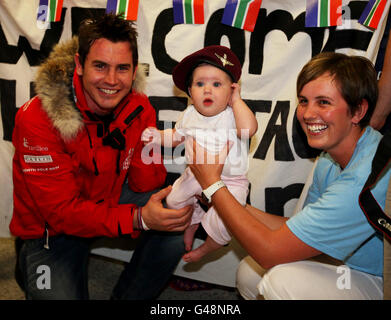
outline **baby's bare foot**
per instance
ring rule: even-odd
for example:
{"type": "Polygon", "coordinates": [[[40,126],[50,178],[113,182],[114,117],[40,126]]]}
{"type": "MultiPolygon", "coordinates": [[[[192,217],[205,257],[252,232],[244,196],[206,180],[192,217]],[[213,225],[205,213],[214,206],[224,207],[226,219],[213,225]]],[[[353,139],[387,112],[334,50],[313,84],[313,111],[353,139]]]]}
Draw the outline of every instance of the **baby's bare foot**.
{"type": "Polygon", "coordinates": [[[222,247],[222,245],[221,245],[216,242],[210,237],[208,236],[203,244],[201,245],[197,248],[183,255],[182,259],[186,262],[196,262],[200,260],[203,256],[222,247]]]}
{"type": "Polygon", "coordinates": [[[199,224],[192,224],[194,225],[190,225],[184,232],[184,239],[185,249],[186,251],[190,251],[192,248],[195,233],[198,228],[199,224]]]}

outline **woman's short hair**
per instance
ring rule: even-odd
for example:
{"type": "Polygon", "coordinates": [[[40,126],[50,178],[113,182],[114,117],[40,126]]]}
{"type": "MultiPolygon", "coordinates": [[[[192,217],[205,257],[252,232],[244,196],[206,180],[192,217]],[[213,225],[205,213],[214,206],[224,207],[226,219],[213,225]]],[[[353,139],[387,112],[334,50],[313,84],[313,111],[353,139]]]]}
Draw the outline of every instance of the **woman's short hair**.
{"type": "Polygon", "coordinates": [[[133,21],[130,21],[123,19],[122,15],[116,15],[111,13],[109,14],[105,14],[96,18],[92,18],[86,19],[80,24],[78,36],[79,40],[79,46],[78,53],[80,57],[80,61],[83,66],[87,55],[94,41],[98,39],[104,38],[113,42],[129,42],[131,52],[132,50],[133,65],[137,67],[138,60],[137,32],[133,21]]]}
{"type": "Polygon", "coordinates": [[[368,109],[365,115],[359,124],[362,128],[369,124],[370,119],[375,108],[378,96],[377,74],[371,61],[364,57],[360,56],[349,56],[345,54],[332,52],[323,52],[313,57],[303,68],[299,74],[296,88],[298,96],[305,85],[310,82],[325,74],[329,74],[336,82],[342,96],[348,105],[352,115],[357,110],[364,99],[368,102],[368,109]]]}

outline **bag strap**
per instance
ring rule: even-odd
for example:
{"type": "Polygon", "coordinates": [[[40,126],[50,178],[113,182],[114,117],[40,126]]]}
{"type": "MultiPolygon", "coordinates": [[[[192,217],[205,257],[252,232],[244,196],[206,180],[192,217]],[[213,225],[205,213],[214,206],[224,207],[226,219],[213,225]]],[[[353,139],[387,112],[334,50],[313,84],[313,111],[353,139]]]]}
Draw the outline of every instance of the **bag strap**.
{"type": "MultiPolygon", "coordinates": [[[[383,246],[383,300],[391,300],[391,241],[384,237],[383,246]]],[[[388,187],[385,208],[385,212],[390,218],[391,214],[391,179],[388,187]]]]}
{"type": "Polygon", "coordinates": [[[381,140],[379,144],[372,162],[372,170],[359,196],[359,204],[369,223],[374,227],[376,231],[380,232],[391,241],[391,218],[387,215],[384,212],[372,194],[371,189],[376,183],[382,175],[383,172],[391,160],[391,132],[387,132],[381,140]]]}

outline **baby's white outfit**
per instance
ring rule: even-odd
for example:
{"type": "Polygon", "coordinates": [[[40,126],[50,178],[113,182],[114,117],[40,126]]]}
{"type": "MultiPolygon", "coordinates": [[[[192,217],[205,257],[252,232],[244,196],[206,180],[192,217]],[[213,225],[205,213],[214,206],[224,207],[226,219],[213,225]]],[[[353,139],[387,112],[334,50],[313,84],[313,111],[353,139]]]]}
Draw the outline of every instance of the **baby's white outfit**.
{"type": "MultiPolygon", "coordinates": [[[[204,116],[197,111],[193,105],[189,105],[182,113],[175,126],[176,139],[180,139],[185,136],[185,150],[193,146],[188,144],[187,137],[191,137],[211,154],[217,154],[226,146],[228,139],[233,143],[225,162],[222,174],[222,179],[233,196],[244,206],[248,195],[248,187],[249,183],[246,175],[248,168],[248,139],[238,139],[234,115],[231,107],[227,106],[225,110],[215,116],[209,117],[204,116]]],[[[225,245],[231,240],[231,236],[216,211],[211,207],[206,213],[199,204],[195,195],[200,195],[202,190],[198,182],[188,166],[182,175],[175,181],[171,192],[166,199],[168,207],[173,208],[181,208],[187,205],[194,205],[194,210],[191,224],[201,223],[206,232],[213,240],[221,245],[225,245]]]]}

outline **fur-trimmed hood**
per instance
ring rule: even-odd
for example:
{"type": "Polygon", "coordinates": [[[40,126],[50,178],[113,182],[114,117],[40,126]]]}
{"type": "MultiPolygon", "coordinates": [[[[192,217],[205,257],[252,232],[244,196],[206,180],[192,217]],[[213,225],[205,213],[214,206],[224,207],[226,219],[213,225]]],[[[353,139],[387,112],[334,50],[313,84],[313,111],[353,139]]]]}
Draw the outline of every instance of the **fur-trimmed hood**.
{"type": "MultiPolygon", "coordinates": [[[[46,112],[63,139],[68,141],[74,138],[84,125],[81,113],[77,110],[74,102],[72,98],[72,79],[75,67],[74,56],[78,50],[78,39],[75,35],[71,40],[57,44],[45,62],[38,69],[35,81],[35,90],[42,103],[42,107],[46,112]]],[[[139,64],[133,86],[133,90],[139,92],[143,92],[145,84],[145,73],[139,64]]]]}

